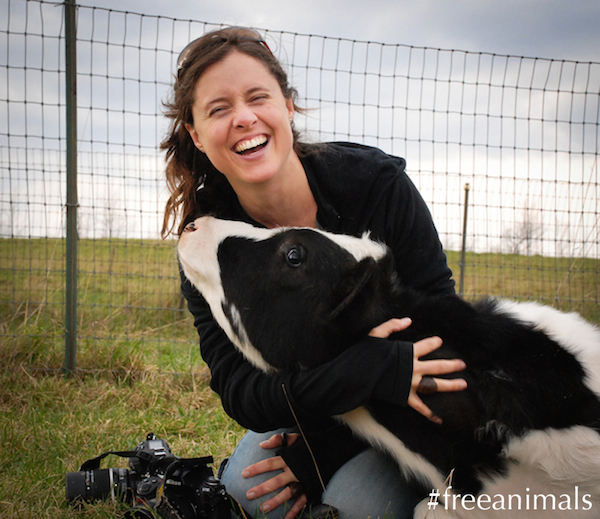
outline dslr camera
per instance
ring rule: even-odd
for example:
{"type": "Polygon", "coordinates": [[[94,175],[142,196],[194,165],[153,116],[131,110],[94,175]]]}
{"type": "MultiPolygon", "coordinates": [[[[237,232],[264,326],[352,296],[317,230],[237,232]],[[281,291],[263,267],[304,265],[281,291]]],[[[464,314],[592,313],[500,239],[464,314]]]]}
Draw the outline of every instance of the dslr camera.
{"type": "Polygon", "coordinates": [[[67,500],[71,503],[108,499],[121,500],[133,506],[125,514],[124,519],[230,519],[232,507],[231,500],[219,479],[215,477],[209,464],[213,463],[212,456],[197,458],[183,459],[173,455],[167,442],[151,434],[132,451],[110,451],[85,462],[79,472],[66,473],[66,490],[67,500]],[[111,454],[129,458],[129,469],[121,468],[99,469],[101,460],[111,454]]]}

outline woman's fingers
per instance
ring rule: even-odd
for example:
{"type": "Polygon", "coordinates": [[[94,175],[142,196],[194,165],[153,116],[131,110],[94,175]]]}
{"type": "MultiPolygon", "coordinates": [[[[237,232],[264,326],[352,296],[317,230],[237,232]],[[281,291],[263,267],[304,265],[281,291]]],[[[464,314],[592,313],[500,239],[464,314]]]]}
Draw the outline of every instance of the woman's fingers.
{"type": "Polygon", "coordinates": [[[307,498],[305,494],[301,494],[298,498],[290,510],[285,516],[284,519],[295,519],[301,512],[307,504],[307,498]]]}
{"type": "Polygon", "coordinates": [[[242,472],[242,476],[245,478],[253,477],[261,474],[277,470],[284,470],[287,466],[284,460],[279,456],[275,456],[258,462],[249,466],[242,472]]]}
{"type": "MultiPolygon", "coordinates": [[[[247,467],[242,473],[243,478],[249,478],[266,473],[276,471],[275,475],[264,482],[248,490],[246,497],[251,500],[259,498],[271,493],[277,493],[262,504],[261,510],[267,512],[277,507],[291,499],[296,501],[287,514],[285,519],[294,519],[299,511],[304,507],[307,501],[303,490],[298,481],[281,456],[275,456],[258,462],[247,467]]],[[[294,433],[288,434],[284,433],[274,435],[266,441],[261,442],[260,446],[265,449],[274,449],[285,444],[291,445],[298,439],[299,435],[294,433]]]]}
{"type": "Polygon", "coordinates": [[[246,497],[250,500],[257,499],[271,493],[277,492],[275,495],[263,503],[260,508],[263,512],[267,512],[280,506],[287,501],[295,499],[294,505],[286,515],[286,519],[294,519],[306,504],[307,500],[303,490],[296,478],[281,457],[275,457],[253,464],[242,472],[243,477],[248,477],[273,470],[284,470],[263,483],[252,488],[247,492],[246,497]]]}
{"type": "Polygon", "coordinates": [[[429,407],[424,404],[422,400],[418,397],[416,393],[411,391],[408,401],[408,405],[427,418],[437,424],[441,424],[442,420],[433,413],[429,407]]]}
{"type": "MultiPolygon", "coordinates": [[[[433,392],[455,392],[464,390],[467,388],[467,384],[466,380],[462,379],[454,379],[434,378],[437,390],[433,392]]],[[[423,394],[428,394],[428,393],[421,391],[417,391],[423,394]]]]}
{"type": "Polygon", "coordinates": [[[432,352],[441,347],[443,343],[442,339],[436,336],[432,336],[421,340],[414,343],[414,355],[417,359],[432,352]]]}
{"type": "Polygon", "coordinates": [[[442,422],[421,399],[419,394],[433,394],[439,392],[451,392],[464,390],[467,386],[466,380],[459,378],[453,379],[437,378],[433,375],[450,374],[464,370],[467,366],[461,359],[444,359],[420,360],[420,358],[438,349],[442,344],[442,339],[438,337],[430,337],[414,343],[413,349],[414,354],[413,375],[408,403],[415,410],[435,423],[441,424],[442,422]]]}
{"type": "Polygon", "coordinates": [[[391,334],[402,331],[410,326],[412,322],[410,318],[394,318],[387,321],[372,329],[369,335],[373,337],[382,338],[388,338],[391,334]]]}
{"type": "Polygon", "coordinates": [[[275,434],[270,438],[260,443],[261,448],[266,449],[274,449],[280,447],[284,444],[291,445],[296,441],[300,434],[294,433],[282,433],[280,434],[275,434]]]}
{"type": "Polygon", "coordinates": [[[461,359],[427,360],[422,361],[415,358],[414,367],[414,372],[422,376],[431,375],[438,375],[456,373],[466,369],[466,364],[461,359]]]}
{"type": "MultiPolygon", "coordinates": [[[[255,499],[263,496],[271,492],[275,492],[292,483],[297,482],[297,480],[292,472],[288,469],[281,472],[264,482],[248,490],[247,495],[247,499],[255,499]]],[[[248,469],[243,472],[243,477],[252,477],[245,475],[248,469]]],[[[284,462],[284,466],[279,466],[279,468],[287,467],[284,462]]]]}
{"type": "Polygon", "coordinates": [[[294,503],[286,514],[284,519],[295,519],[306,505],[307,503],[307,498],[305,494],[295,494],[290,486],[288,486],[272,498],[263,503],[260,508],[262,512],[266,513],[278,507],[291,500],[296,499],[294,503]]]}
{"type": "MultiPolygon", "coordinates": [[[[459,359],[434,359],[421,361],[420,358],[438,349],[442,344],[442,339],[438,337],[430,337],[414,343],[413,347],[414,357],[414,374],[423,376],[430,375],[437,375],[453,373],[464,370],[466,366],[465,362],[459,359]]],[[[417,384],[421,381],[418,379],[417,384]]],[[[436,379],[437,383],[440,379],[436,379]]]]}

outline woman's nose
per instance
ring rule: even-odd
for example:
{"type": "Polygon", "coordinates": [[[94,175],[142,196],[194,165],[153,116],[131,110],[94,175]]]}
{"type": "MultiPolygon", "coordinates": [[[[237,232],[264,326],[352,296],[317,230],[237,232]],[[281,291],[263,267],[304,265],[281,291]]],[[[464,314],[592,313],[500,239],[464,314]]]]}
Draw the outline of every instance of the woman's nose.
{"type": "Polygon", "coordinates": [[[233,123],[235,127],[243,128],[250,127],[257,121],[257,117],[255,113],[252,108],[244,104],[236,107],[234,115],[234,119],[233,123]]]}

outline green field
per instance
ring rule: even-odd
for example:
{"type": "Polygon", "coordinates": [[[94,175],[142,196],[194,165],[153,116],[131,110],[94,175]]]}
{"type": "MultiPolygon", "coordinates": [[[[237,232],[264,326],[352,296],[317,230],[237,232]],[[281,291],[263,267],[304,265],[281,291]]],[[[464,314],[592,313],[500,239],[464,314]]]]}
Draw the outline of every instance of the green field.
{"type": "MultiPolygon", "coordinates": [[[[187,373],[200,362],[196,335],[179,290],[179,280],[174,242],[109,240],[81,240],[78,253],[77,333],[78,337],[77,368],[87,371],[106,370],[163,370],[187,373]]],[[[65,309],[64,241],[58,240],[0,240],[0,309],[2,332],[16,347],[17,355],[27,355],[31,367],[52,370],[63,366],[64,350],[63,330],[65,309]]]]}
{"type": "MultiPolygon", "coordinates": [[[[466,253],[465,265],[464,297],[471,300],[487,296],[500,297],[519,301],[534,300],[564,311],[576,311],[593,323],[600,324],[600,261],[587,258],[551,258],[539,256],[529,256],[498,254],[482,254],[466,253]]],[[[459,274],[459,253],[449,252],[448,259],[458,284],[459,274]]]]}
{"type": "MultiPolygon", "coordinates": [[[[224,414],[218,400],[208,387],[209,374],[198,353],[197,336],[180,296],[174,243],[115,240],[81,241],[79,250],[77,375],[67,379],[60,374],[64,360],[64,242],[60,240],[4,240],[0,240],[0,518],[107,518],[116,516],[120,504],[94,504],[82,510],[71,510],[64,501],[64,473],[77,470],[83,461],[107,450],[131,449],[151,430],[169,442],[175,454],[186,457],[213,455],[218,462],[229,454],[244,431],[224,414]]],[[[466,260],[465,297],[474,298],[490,294],[519,300],[536,299],[565,310],[577,310],[593,322],[600,323],[599,260],[468,254],[466,260]]],[[[449,252],[450,263],[458,279],[458,254],[449,252]]],[[[102,466],[124,466],[121,458],[109,458],[102,466]]]]}

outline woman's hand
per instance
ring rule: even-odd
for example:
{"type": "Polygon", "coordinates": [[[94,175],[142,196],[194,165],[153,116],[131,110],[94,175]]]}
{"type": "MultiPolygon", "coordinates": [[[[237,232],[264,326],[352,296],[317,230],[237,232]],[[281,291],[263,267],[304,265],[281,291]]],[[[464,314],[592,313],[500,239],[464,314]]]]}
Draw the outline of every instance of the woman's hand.
{"type": "MultiPolygon", "coordinates": [[[[248,467],[242,472],[242,477],[247,478],[273,471],[283,470],[284,471],[248,491],[246,497],[251,500],[281,489],[279,493],[262,504],[261,511],[267,512],[276,508],[288,500],[295,499],[295,502],[283,519],[295,519],[306,505],[307,499],[297,479],[281,456],[276,456],[259,462],[248,467]]],[[[299,436],[298,434],[275,434],[268,440],[263,442],[259,445],[265,449],[275,449],[282,446],[286,441],[288,445],[293,444],[299,436]]]]}
{"type": "MultiPolygon", "coordinates": [[[[420,361],[420,358],[438,349],[442,344],[442,339],[438,337],[429,337],[413,344],[413,373],[411,383],[411,388],[408,400],[408,405],[429,419],[439,424],[443,421],[433,413],[424,403],[417,393],[429,394],[437,392],[450,392],[464,390],[467,386],[465,379],[455,379],[433,378],[434,375],[448,374],[463,370],[467,367],[463,360],[456,359],[448,360],[444,359],[420,361]]],[[[381,338],[386,338],[393,333],[401,331],[409,327],[412,322],[408,317],[401,319],[391,319],[374,328],[369,335],[381,338]]]]}

